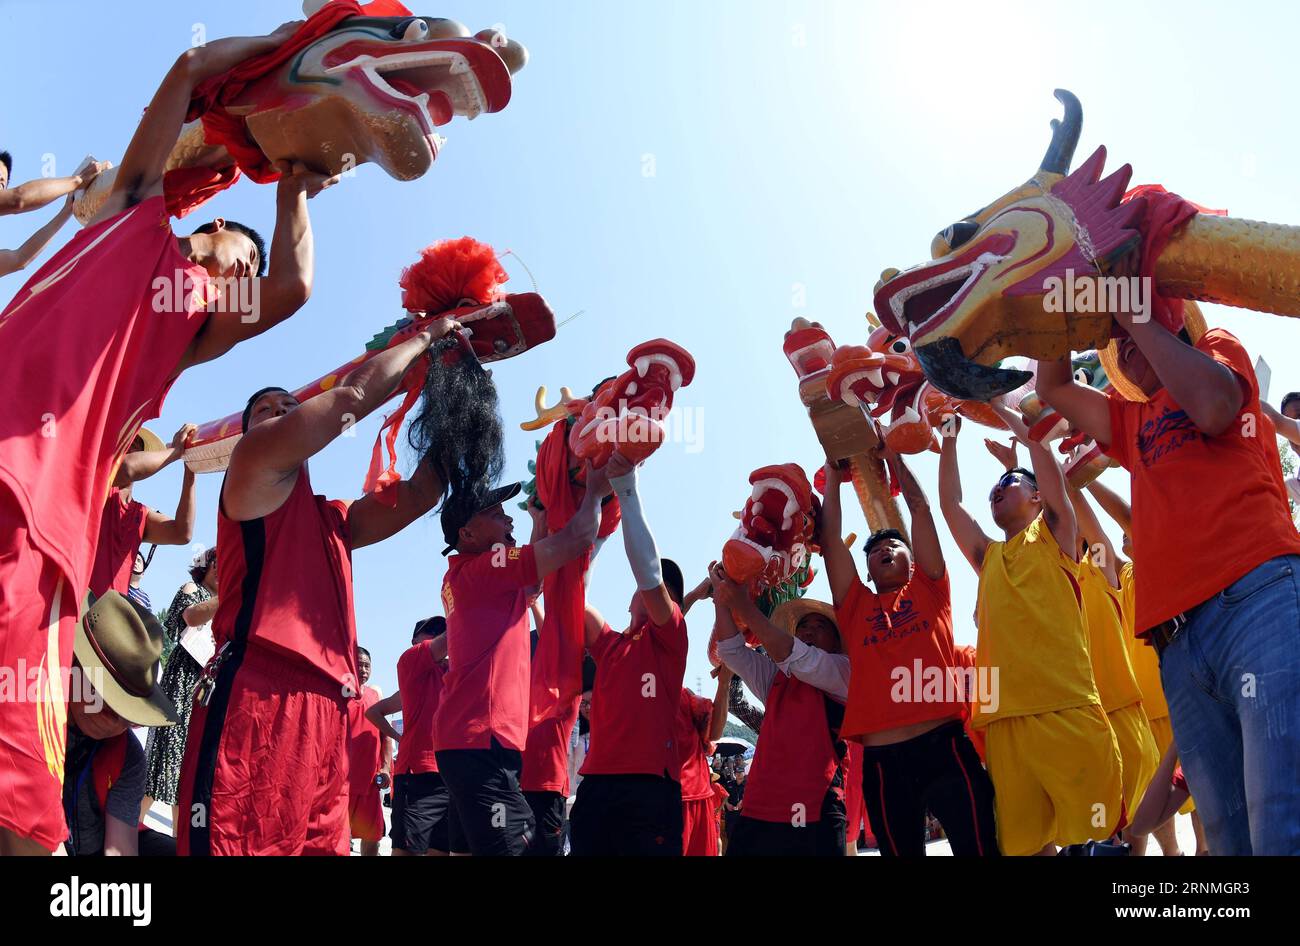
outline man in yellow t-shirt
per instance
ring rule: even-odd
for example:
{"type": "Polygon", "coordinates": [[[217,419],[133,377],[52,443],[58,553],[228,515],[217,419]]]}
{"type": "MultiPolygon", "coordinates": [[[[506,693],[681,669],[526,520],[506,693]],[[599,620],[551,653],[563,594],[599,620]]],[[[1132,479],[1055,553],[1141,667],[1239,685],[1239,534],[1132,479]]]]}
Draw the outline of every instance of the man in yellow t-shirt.
{"type": "Polygon", "coordinates": [[[1122,807],[1121,761],[1116,739],[1101,704],[1090,662],[1080,586],[1076,521],[1059,466],[1044,447],[1030,440],[1019,417],[999,405],[998,413],[1030,451],[1034,472],[1015,467],[1015,448],[984,441],[1007,469],[989,495],[992,517],[1006,540],[992,541],[963,506],[955,440],[959,423],[945,424],[939,476],[942,511],[957,544],[979,575],[977,673],[986,678],[980,689],[995,697],[975,704],[972,725],[985,731],[987,768],[994,784],[1000,848],[1007,855],[1055,854],[1056,846],[1109,838],[1119,826],[1122,807]]]}
{"type": "MultiPolygon", "coordinates": [[[[1080,576],[1091,661],[1100,699],[1116,737],[1122,762],[1123,794],[1127,821],[1131,818],[1159,764],[1160,756],[1142,700],[1142,693],[1135,675],[1125,635],[1119,585],[1118,558],[1094,511],[1081,492],[1071,489],[1070,496],[1075,511],[1081,542],[1080,576]]],[[[1126,830],[1125,840],[1134,840],[1126,830]]]]}

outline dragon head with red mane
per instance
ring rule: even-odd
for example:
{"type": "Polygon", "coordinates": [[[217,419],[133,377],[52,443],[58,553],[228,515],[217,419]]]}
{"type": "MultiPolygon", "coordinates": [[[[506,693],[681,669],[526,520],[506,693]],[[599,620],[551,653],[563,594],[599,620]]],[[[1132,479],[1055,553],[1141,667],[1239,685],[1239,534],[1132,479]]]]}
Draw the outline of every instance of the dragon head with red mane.
{"type": "Polygon", "coordinates": [[[795,463],[767,466],[754,471],[748,479],[753,489],[739,516],[740,524],[723,549],[722,564],[729,577],[759,592],[787,582],[808,564],[813,551],[816,520],[812,488],[802,468],[795,463]]]}

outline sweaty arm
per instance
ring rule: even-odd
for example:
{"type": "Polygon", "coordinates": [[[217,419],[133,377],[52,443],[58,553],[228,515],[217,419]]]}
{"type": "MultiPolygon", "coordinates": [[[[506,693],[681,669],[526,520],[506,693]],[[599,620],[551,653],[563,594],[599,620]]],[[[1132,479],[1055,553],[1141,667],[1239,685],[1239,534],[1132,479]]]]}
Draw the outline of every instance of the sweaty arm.
{"type": "Polygon", "coordinates": [[[587,464],[585,478],[586,488],[581,504],[567,524],[562,528],[533,545],[539,583],[593,545],[600,524],[602,499],[608,494],[609,484],[604,472],[587,464]]]}
{"type": "Polygon", "coordinates": [[[148,513],[143,537],[145,541],[158,545],[186,545],[192,540],[196,516],[195,489],[195,474],[187,466],[183,473],[182,488],[173,518],[169,518],[154,510],[150,509],[148,513]]]}
{"type": "Polygon", "coordinates": [[[957,457],[956,434],[943,437],[939,466],[939,487],[941,511],[956,543],[977,574],[981,571],[984,557],[991,540],[962,504],[962,486],[957,457]]]}
{"type": "MultiPolygon", "coordinates": [[[[22,270],[46,247],[71,215],[71,205],[67,204],[50,221],[40,228],[16,250],[8,250],[0,249],[0,277],[22,270]]],[[[0,199],[9,191],[0,189],[0,199]]]]}
{"type": "Polygon", "coordinates": [[[821,510],[821,518],[818,537],[832,592],[833,603],[838,607],[845,602],[854,584],[860,580],[852,555],[842,539],[842,508],[840,490],[844,476],[837,463],[827,462],[824,468],[825,490],[821,510]]]}
{"type": "Polygon", "coordinates": [[[1067,358],[1057,361],[1041,361],[1037,363],[1035,389],[1040,398],[1053,408],[1073,426],[1103,445],[1110,445],[1112,437],[1108,396],[1089,386],[1075,381],[1071,361],[1067,358]]]}
{"type": "Polygon", "coordinates": [[[353,370],[339,385],[309,400],[289,412],[254,425],[242,436],[232,455],[222,497],[227,514],[239,521],[258,518],[278,508],[288,495],[301,465],[387,401],[411,366],[426,353],[433,341],[458,326],[445,318],[430,328],[383,352],[353,370]]]}
{"type": "MultiPolygon", "coordinates": [[[[0,216],[21,213],[41,208],[60,198],[69,196],[92,181],[98,172],[98,165],[92,165],[83,173],[69,177],[39,178],[11,188],[0,189],[0,216]]],[[[56,216],[57,225],[53,227],[54,232],[66,221],[71,212],[70,204],[56,216]]],[[[53,221],[37,233],[42,233],[54,223],[53,221]]],[[[53,234],[52,230],[45,238],[46,243],[53,234]]],[[[40,251],[39,245],[32,255],[40,251]]]]}
{"type": "Polygon", "coordinates": [[[620,503],[625,551],[640,595],[654,624],[662,626],[672,619],[673,603],[663,582],[659,552],[643,511],[637,489],[636,468],[616,453],[609,462],[609,480],[620,503]]]}
{"type": "Polygon", "coordinates": [[[428,461],[422,461],[411,477],[386,487],[382,494],[376,493],[367,495],[350,504],[348,512],[349,533],[353,550],[380,542],[394,535],[433,509],[443,494],[443,483],[428,461]],[[388,498],[396,499],[394,505],[388,505],[388,498]]]}
{"type": "Polygon", "coordinates": [[[1074,509],[1067,492],[1065,479],[1061,468],[1048,448],[1030,438],[1023,420],[1003,403],[996,401],[990,404],[1019,441],[1024,443],[1029,453],[1034,475],[1038,482],[1038,491],[1044,506],[1044,519],[1060,547],[1075,561],[1079,561],[1078,534],[1074,509]]]}
{"type": "Polygon", "coordinates": [[[912,548],[916,563],[929,579],[936,581],[941,580],[947,571],[929,501],[924,491],[903,458],[893,451],[886,451],[896,473],[901,491],[908,508],[911,520],[912,548]]]}
{"type": "Polygon", "coordinates": [[[1127,317],[1117,316],[1117,320],[1127,328],[1132,339],[1174,401],[1201,432],[1209,436],[1219,436],[1234,422],[1247,398],[1247,383],[1227,366],[1185,342],[1152,318],[1139,323],[1127,317]]]}

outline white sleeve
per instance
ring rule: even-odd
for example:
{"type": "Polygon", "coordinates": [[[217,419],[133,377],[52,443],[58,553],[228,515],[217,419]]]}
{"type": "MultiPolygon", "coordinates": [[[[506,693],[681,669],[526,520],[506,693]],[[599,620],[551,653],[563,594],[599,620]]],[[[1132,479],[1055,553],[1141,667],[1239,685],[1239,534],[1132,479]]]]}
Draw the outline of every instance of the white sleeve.
{"type": "Polygon", "coordinates": [[[847,701],[850,672],[850,658],[843,654],[831,654],[819,648],[810,646],[795,637],[791,655],[783,662],[777,665],[780,670],[819,689],[841,702],[847,701]]]}
{"type": "Polygon", "coordinates": [[[759,700],[766,702],[770,688],[776,677],[777,667],[769,657],[759,654],[745,644],[744,636],[739,634],[718,641],[718,656],[746,685],[759,700]]]}

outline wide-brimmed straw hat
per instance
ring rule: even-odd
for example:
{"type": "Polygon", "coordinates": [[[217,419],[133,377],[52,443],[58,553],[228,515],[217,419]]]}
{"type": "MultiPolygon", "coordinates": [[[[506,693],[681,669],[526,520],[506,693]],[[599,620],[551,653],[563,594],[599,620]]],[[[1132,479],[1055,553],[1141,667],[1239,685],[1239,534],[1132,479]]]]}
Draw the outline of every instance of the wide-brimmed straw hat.
{"type": "Polygon", "coordinates": [[[843,642],[833,606],[819,600],[807,598],[799,598],[783,602],[773,612],[770,619],[774,625],[792,636],[803,618],[812,614],[820,615],[830,621],[843,642]]]}
{"type": "Polygon", "coordinates": [[[139,439],[143,442],[142,450],[151,452],[165,450],[165,443],[155,434],[146,428],[142,427],[137,431],[135,439],[139,439]]]}
{"type": "MultiPolygon", "coordinates": [[[[1112,339],[1107,346],[1099,350],[1099,356],[1112,388],[1127,400],[1141,403],[1149,400],[1138,386],[1129,381],[1120,368],[1118,356],[1118,339],[1112,339]]],[[[1198,305],[1191,300],[1184,302],[1184,326],[1193,344],[1197,343],[1208,330],[1206,320],[1198,305]]]]}
{"type": "Polygon", "coordinates": [[[152,727],[174,725],[179,718],[175,705],[160,688],[163,629],[154,616],[114,590],[91,602],[82,615],[76,630],[73,651],[77,662],[110,709],[132,724],[152,727]]]}

